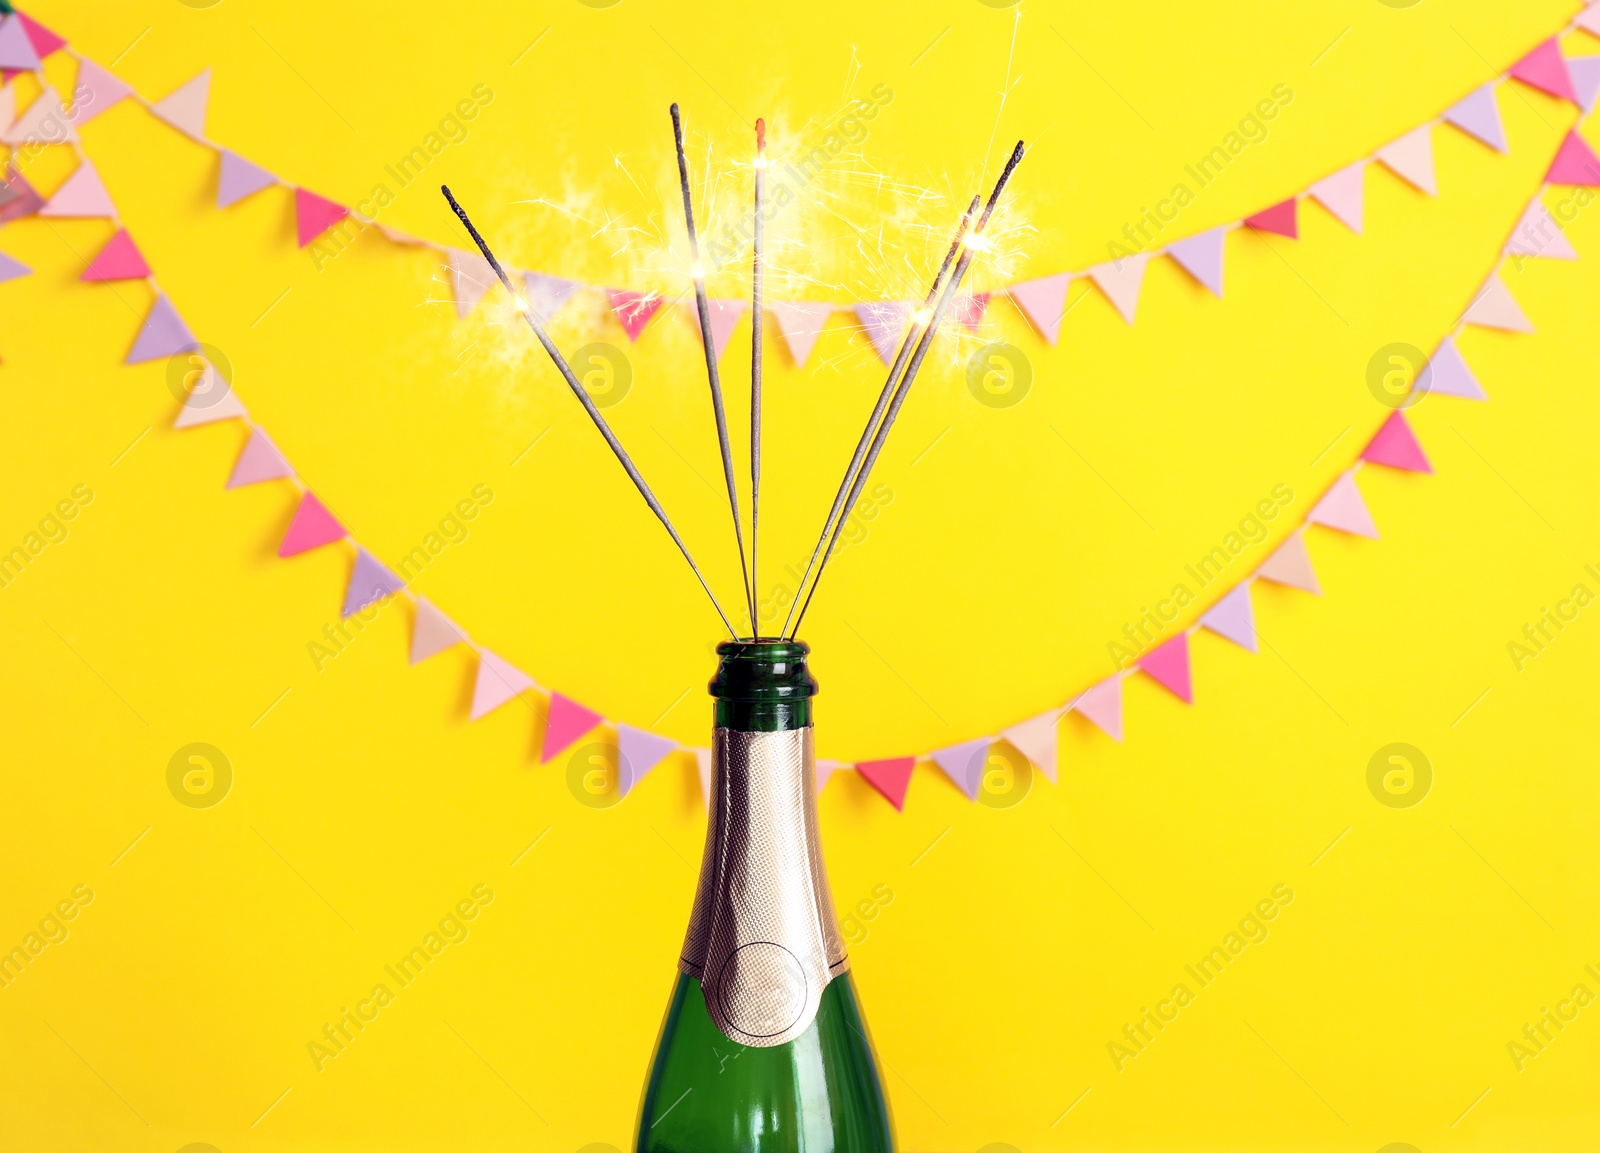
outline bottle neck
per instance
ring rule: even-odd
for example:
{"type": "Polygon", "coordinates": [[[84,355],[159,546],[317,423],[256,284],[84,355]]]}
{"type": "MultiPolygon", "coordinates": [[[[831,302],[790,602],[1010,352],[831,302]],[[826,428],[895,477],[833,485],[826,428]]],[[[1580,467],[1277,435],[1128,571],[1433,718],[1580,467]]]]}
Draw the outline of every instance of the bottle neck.
{"type": "Polygon", "coordinates": [[[714,727],[744,732],[784,732],[806,728],[812,724],[812,698],[819,690],[806,665],[809,647],[801,642],[779,640],[725,641],[718,646],[719,666],[708,687],[714,699],[714,727]]]}

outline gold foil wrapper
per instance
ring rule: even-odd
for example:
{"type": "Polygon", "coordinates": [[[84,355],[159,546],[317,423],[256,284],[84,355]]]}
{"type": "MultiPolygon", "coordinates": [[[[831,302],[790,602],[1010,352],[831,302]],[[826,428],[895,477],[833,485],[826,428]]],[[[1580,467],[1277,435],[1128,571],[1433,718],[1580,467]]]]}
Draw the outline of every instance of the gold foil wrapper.
{"type": "Polygon", "coordinates": [[[699,884],[679,969],[700,980],[708,1012],[725,1037],[746,1046],[769,1047],[790,1041],[805,1031],[814,1019],[824,987],[849,966],[823,864],[818,833],[812,727],[781,732],[747,732],[718,728],[714,734],[711,803],[699,884]]]}

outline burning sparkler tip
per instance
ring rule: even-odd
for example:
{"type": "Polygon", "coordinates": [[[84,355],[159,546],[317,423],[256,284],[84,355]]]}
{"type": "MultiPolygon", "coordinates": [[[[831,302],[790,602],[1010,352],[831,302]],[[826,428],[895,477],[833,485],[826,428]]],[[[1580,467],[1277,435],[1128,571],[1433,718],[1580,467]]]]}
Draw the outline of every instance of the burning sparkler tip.
{"type": "Polygon", "coordinates": [[[758,151],[764,151],[765,147],[765,132],[766,128],[764,118],[757,118],[755,125],[757,147],[758,151]]]}

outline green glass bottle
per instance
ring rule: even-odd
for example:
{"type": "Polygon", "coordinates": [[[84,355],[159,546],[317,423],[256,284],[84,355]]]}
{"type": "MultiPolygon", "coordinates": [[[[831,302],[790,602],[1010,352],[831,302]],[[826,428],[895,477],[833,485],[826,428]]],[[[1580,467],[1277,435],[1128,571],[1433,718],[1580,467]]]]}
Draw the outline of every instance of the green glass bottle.
{"type": "Polygon", "coordinates": [[[718,673],[709,686],[715,702],[712,795],[699,885],[676,980],[643,1092],[635,1153],[892,1153],[894,1132],[868,1033],[855,993],[820,853],[817,829],[811,700],[818,687],[806,668],[804,643],[764,640],[722,643],[718,673]]]}

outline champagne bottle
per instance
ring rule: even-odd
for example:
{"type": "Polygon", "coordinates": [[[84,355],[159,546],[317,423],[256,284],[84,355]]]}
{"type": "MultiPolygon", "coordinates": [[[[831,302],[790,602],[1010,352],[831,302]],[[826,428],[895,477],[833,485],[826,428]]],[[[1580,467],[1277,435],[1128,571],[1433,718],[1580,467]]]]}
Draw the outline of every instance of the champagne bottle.
{"type": "Polygon", "coordinates": [[[806,668],[804,643],[762,640],[719,644],[720,665],[709,687],[715,702],[711,804],[698,888],[676,979],[643,1093],[635,1153],[893,1153],[892,1125],[866,1026],[856,996],[819,849],[811,700],[818,687],[806,668]]]}

